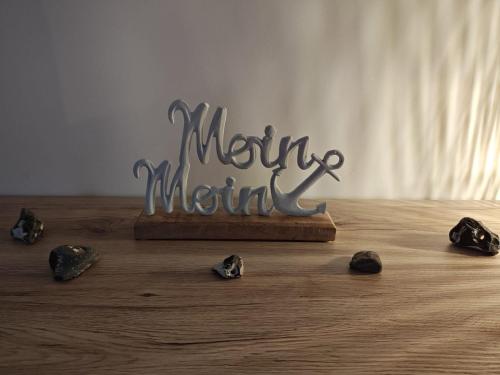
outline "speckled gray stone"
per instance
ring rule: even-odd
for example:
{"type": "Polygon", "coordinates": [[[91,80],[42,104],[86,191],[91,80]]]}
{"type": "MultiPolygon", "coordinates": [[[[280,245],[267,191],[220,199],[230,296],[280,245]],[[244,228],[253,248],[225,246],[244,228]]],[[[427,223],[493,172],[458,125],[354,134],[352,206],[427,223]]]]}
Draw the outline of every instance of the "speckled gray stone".
{"type": "Polygon", "coordinates": [[[381,272],[382,268],[382,263],[377,253],[373,251],[360,251],[355,254],[352,258],[350,264],[350,268],[354,270],[366,273],[377,273],[381,272]]]}
{"type": "Polygon", "coordinates": [[[450,240],[455,246],[469,248],[479,251],[487,255],[497,255],[499,251],[499,236],[491,231],[481,222],[469,217],[463,217],[450,231],[449,236],[450,240]]]}
{"type": "Polygon", "coordinates": [[[49,257],[49,263],[56,281],[61,281],[69,280],[77,277],[99,260],[99,255],[93,248],[84,246],[62,245],[52,250],[49,257]]]}
{"type": "Polygon", "coordinates": [[[227,258],[222,262],[215,265],[213,269],[217,274],[226,279],[231,279],[238,278],[242,276],[244,272],[244,264],[242,258],[237,255],[232,255],[227,258]]]}
{"type": "Polygon", "coordinates": [[[44,231],[44,225],[42,221],[35,216],[33,212],[23,207],[18,220],[14,226],[10,231],[11,236],[15,239],[23,242],[28,244],[32,244],[41,238],[44,231]]]}

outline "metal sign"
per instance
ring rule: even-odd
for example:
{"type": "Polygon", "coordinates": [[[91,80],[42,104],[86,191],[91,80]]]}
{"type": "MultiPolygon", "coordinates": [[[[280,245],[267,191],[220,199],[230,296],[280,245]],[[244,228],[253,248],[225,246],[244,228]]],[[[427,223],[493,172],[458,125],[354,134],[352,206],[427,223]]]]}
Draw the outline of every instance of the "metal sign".
{"type": "Polygon", "coordinates": [[[180,205],[185,212],[206,215],[213,215],[219,207],[219,198],[224,210],[231,214],[250,215],[250,203],[253,197],[257,200],[257,211],[259,215],[268,216],[275,209],[285,214],[295,216],[309,216],[325,212],[327,206],[324,202],[311,209],[303,208],[299,203],[300,197],[315,183],[322,177],[327,174],[339,181],[338,177],[333,171],[340,168],[345,160],[341,152],[333,149],[326,152],[322,158],[313,153],[308,157],[307,152],[309,140],[307,136],[294,140],[289,136],[282,137],[279,142],[279,154],[275,160],[270,160],[270,153],[276,132],[274,127],[270,125],[266,126],[263,138],[236,134],[229,140],[228,149],[224,150],[224,134],[227,115],[227,108],[221,107],[216,109],[208,129],[208,134],[204,135],[204,126],[206,122],[209,107],[208,103],[201,103],[192,111],[183,100],[175,100],[168,109],[168,119],[175,126],[174,115],[177,111],[182,115],[183,127],[179,157],[179,164],[174,173],[170,161],[164,160],[156,167],[150,160],[140,159],[134,164],[133,171],[135,177],[139,179],[141,169],[147,170],[147,182],[145,198],[145,214],[154,215],[156,194],[158,186],[163,208],[167,214],[173,212],[175,192],[179,193],[180,205]],[[187,185],[190,167],[190,151],[193,138],[196,146],[196,154],[202,164],[208,163],[211,145],[214,140],[218,159],[224,165],[230,164],[240,169],[249,169],[258,157],[265,168],[273,168],[269,189],[273,204],[268,203],[268,186],[250,187],[242,187],[237,197],[237,204],[234,203],[235,177],[227,177],[225,186],[219,187],[202,184],[194,188],[188,200],[188,189],[187,185]],[[289,192],[284,192],[279,188],[277,180],[282,172],[287,169],[289,153],[297,148],[297,165],[301,170],[315,169],[296,188],[289,192]],[[244,162],[236,160],[237,156],[245,156],[244,162]],[[330,158],[335,158],[335,164],[330,164],[330,158]]]}

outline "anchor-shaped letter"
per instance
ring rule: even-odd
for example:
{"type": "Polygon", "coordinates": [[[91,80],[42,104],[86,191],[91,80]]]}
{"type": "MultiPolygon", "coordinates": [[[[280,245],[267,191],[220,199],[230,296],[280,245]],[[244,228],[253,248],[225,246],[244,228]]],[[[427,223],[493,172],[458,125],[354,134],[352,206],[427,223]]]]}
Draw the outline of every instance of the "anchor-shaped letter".
{"type": "Polygon", "coordinates": [[[342,167],[344,160],[342,153],[336,150],[329,150],[324,156],[322,160],[313,153],[311,157],[319,164],[315,171],[301,183],[292,191],[288,193],[282,193],[277,184],[276,179],[284,168],[277,168],[273,170],[273,175],[271,178],[270,185],[273,202],[276,209],[283,213],[294,216],[309,216],[320,213],[326,212],[326,203],[324,202],[318,205],[313,209],[306,209],[300,206],[299,199],[303,193],[307,190],[319,179],[327,173],[338,181],[338,176],[331,171],[342,167]],[[333,165],[328,164],[328,159],[332,156],[338,157],[338,162],[333,165]]]}

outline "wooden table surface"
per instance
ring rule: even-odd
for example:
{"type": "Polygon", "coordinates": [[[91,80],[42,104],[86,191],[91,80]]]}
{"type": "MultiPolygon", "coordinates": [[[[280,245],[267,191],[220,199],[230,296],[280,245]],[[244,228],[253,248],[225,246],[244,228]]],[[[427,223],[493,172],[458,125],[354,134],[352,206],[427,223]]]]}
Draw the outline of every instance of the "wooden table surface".
{"type": "Polygon", "coordinates": [[[2,197],[0,203],[0,374],[107,374],[118,373],[141,374],[345,374],[417,374],[421,373],[500,374],[500,256],[490,257],[449,247],[448,231],[463,215],[480,219],[495,232],[500,232],[500,202],[474,201],[386,201],[338,200],[329,202],[329,210],[337,225],[337,241],[328,243],[189,241],[133,241],[133,221],[140,211],[143,200],[135,198],[58,198],[2,197]],[[53,281],[48,263],[50,249],[62,244],[82,244],[94,246],[101,254],[102,260],[79,278],[64,283],[53,281]],[[32,247],[11,240],[8,229],[15,223],[20,207],[32,208],[46,223],[46,236],[32,247]],[[383,272],[376,275],[353,274],[348,271],[350,256],[362,249],[377,250],[383,262],[383,272]],[[247,274],[239,280],[220,280],[211,270],[212,265],[233,253],[243,256],[247,274]]]}

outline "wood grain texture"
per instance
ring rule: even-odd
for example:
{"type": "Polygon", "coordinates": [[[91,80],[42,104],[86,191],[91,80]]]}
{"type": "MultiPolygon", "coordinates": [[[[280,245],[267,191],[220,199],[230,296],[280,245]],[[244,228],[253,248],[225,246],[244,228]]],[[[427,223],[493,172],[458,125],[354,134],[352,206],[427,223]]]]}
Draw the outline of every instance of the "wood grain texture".
{"type": "Polygon", "coordinates": [[[179,209],[175,210],[170,214],[166,214],[159,208],[155,214],[148,216],[143,211],[134,224],[134,234],[136,239],[147,240],[169,239],[182,240],[243,240],[266,241],[297,241],[320,242],[335,241],[336,228],[328,212],[308,217],[289,216],[276,212],[268,217],[255,214],[250,216],[238,215],[231,215],[220,209],[214,215],[206,216],[195,214],[188,214],[179,209]]]}
{"type": "Polygon", "coordinates": [[[219,374],[223,372],[239,374],[496,374],[500,372],[500,256],[489,257],[473,252],[453,249],[449,244],[448,231],[462,216],[471,216],[483,221],[492,231],[500,232],[500,202],[472,201],[443,202],[387,201],[330,201],[329,210],[337,226],[337,241],[325,243],[288,242],[174,241],[134,241],[133,223],[141,209],[142,200],[131,198],[11,198],[0,198],[0,374],[219,374]],[[53,247],[66,243],[80,243],[94,246],[101,252],[102,260],[79,278],[66,283],[53,282],[48,264],[48,253],[53,247]],[[32,246],[11,241],[8,232],[22,206],[32,208],[47,224],[46,238],[32,246]],[[382,274],[362,275],[348,272],[348,263],[353,252],[370,248],[380,254],[384,267],[382,274]],[[238,280],[221,280],[209,270],[213,264],[233,252],[241,255],[246,263],[246,275],[238,280]]]}

